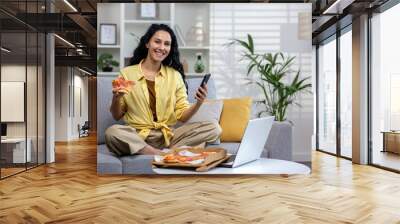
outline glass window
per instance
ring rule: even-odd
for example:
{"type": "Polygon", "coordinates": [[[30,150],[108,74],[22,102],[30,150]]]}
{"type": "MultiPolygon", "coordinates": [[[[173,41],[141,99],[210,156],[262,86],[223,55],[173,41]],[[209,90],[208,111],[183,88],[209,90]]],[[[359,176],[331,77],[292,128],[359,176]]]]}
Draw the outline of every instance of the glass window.
{"type": "Polygon", "coordinates": [[[352,34],[351,30],[341,35],[340,40],[340,119],[341,123],[340,127],[341,133],[340,131],[341,136],[340,140],[341,144],[340,151],[342,156],[350,158],[352,157],[352,34]]]}
{"type": "MultiPolygon", "coordinates": [[[[2,137],[0,147],[0,178],[6,177],[36,166],[45,162],[45,62],[46,57],[45,46],[45,35],[34,28],[5,14],[0,11],[0,39],[1,55],[0,59],[1,103],[0,109],[1,113],[1,127],[2,137]]],[[[14,3],[10,2],[6,3],[12,5],[14,10],[22,15],[24,12],[33,13],[40,13],[44,2],[36,1],[28,4],[23,2],[14,3]]],[[[1,2],[0,6],[4,6],[5,2],[1,2]]]]}
{"type": "Polygon", "coordinates": [[[26,32],[3,32],[1,35],[1,86],[1,107],[1,123],[4,129],[2,136],[0,149],[1,159],[1,175],[4,177],[26,170],[26,161],[30,162],[30,142],[26,140],[26,119],[25,115],[26,81],[27,68],[26,61],[27,50],[26,45],[26,32]]]}
{"type": "Polygon", "coordinates": [[[400,70],[398,57],[400,50],[399,39],[400,41],[400,33],[393,27],[398,27],[398,21],[400,21],[400,5],[397,5],[382,13],[374,15],[372,19],[372,50],[371,99],[371,110],[372,163],[378,165],[393,169],[400,170],[400,105],[399,101],[400,89],[400,70]]]}
{"type": "Polygon", "coordinates": [[[37,143],[37,161],[38,165],[45,163],[46,154],[45,147],[45,122],[46,124],[45,117],[45,92],[46,94],[45,87],[46,87],[45,83],[46,79],[45,80],[46,50],[46,46],[45,48],[46,43],[45,34],[39,32],[38,39],[39,37],[38,44],[38,63],[37,67],[38,71],[37,82],[38,99],[37,112],[38,117],[37,118],[37,126],[38,130],[37,143]]]}
{"type": "Polygon", "coordinates": [[[332,153],[336,153],[336,40],[334,39],[327,43],[319,46],[318,51],[318,98],[318,148],[321,150],[332,153]]]}
{"type": "Polygon", "coordinates": [[[27,35],[28,52],[27,71],[27,95],[26,99],[27,105],[26,109],[27,117],[27,139],[29,146],[30,155],[30,159],[27,164],[28,169],[37,165],[37,145],[38,147],[37,138],[37,115],[38,117],[37,110],[37,97],[38,65],[37,67],[38,59],[38,51],[37,47],[38,43],[38,36],[36,32],[28,32],[27,35]]]}

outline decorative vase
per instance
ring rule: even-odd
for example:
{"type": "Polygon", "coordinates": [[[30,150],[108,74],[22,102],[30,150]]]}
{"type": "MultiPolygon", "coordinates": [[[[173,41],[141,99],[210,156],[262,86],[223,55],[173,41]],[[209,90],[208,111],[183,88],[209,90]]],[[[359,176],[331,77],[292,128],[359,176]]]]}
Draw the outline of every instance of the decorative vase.
{"type": "Polygon", "coordinates": [[[188,73],[189,71],[189,66],[187,60],[183,58],[182,62],[181,62],[183,67],[184,73],[188,73]]]}
{"type": "Polygon", "coordinates": [[[188,45],[199,46],[204,46],[205,38],[205,32],[203,28],[203,23],[201,22],[197,22],[196,25],[191,27],[186,34],[186,38],[187,42],[188,45]]]}
{"type": "Polygon", "coordinates": [[[202,54],[200,53],[197,54],[197,59],[194,65],[194,70],[196,73],[200,73],[204,72],[205,68],[205,66],[202,59],[202,54]]]}

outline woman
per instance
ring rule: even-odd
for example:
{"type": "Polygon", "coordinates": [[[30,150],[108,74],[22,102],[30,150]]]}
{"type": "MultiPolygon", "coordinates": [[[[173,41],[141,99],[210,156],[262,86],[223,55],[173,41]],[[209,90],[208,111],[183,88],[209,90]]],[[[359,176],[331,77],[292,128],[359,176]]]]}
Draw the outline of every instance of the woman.
{"type": "Polygon", "coordinates": [[[131,60],[131,65],[121,70],[120,75],[127,80],[131,80],[135,83],[130,91],[113,89],[113,98],[110,110],[115,120],[123,118],[128,125],[113,125],[106,130],[105,137],[108,148],[117,155],[138,154],[148,154],[152,155],[159,154],[164,147],[195,146],[207,142],[215,141],[221,133],[220,125],[209,122],[203,122],[186,124],[176,129],[171,128],[178,120],[182,122],[189,120],[198,110],[207,96],[207,86],[199,87],[195,97],[197,101],[193,106],[188,104],[185,77],[182,64],[180,64],[177,40],[175,35],[169,26],[162,24],[152,24],[140,41],[131,60]]]}

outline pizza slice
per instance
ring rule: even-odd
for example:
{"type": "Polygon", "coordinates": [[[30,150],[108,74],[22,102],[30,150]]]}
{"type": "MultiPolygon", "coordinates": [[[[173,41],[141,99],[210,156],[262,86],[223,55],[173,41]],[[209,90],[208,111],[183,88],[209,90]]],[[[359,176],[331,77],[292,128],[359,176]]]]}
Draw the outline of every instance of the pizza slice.
{"type": "Polygon", "coordinates": [[[135,83],[135,82],[131,80],[127,80],[121,76],[116,79],[112,81],[112,85],[113,91],[121,92],[119,91],[125,92],[129,92],[132,88],[135,83]]]}
{"type": "Polygon", "coordinates": [[[182,151],[166,154],[163,159],[164,162],[167,163],[174,163],[193,164],[198,164],[203,162],[207,156],[217,152],[208,152],[194,153],[187,150],[182,150],[182,151]]]}

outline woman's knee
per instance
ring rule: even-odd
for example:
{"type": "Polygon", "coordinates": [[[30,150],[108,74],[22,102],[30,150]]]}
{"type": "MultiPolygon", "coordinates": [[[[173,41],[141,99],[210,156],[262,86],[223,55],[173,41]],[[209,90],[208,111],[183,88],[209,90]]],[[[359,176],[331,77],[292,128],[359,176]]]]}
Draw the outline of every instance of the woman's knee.
{"type": "Polygon", "coordinates": [[[105,132],[105,139],[106,143],[113,140],[118,134],[118,125],[113,125],[109,127],[108,127],[105,132]]]}
{"type": "Polygon", "coordinates": [[[208,125],[210,126],[210,130],[209,135],[210,133],[210,138],[214,139],[214,140],[219,138],[221,136],[222,130],[222,129],[219,124],[214,122],[210,122],[208,125]]]}

